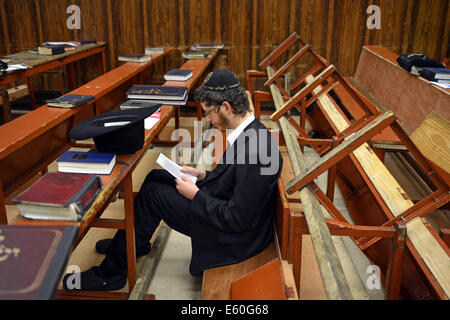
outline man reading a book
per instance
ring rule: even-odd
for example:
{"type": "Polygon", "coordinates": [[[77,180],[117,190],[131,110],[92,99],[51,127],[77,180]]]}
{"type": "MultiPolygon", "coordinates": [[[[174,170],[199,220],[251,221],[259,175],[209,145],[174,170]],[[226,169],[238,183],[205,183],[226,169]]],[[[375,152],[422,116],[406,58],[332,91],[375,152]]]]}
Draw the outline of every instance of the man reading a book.
{"type": "MultiPolygon", "coordinates": [[[[227,130],[227,147],[220,161],[212,171],[201,170],[191,167],[183,167],[182,171],[196,176],[198,181],[194,184],[189,178],[176,179],[165,170],[155,169],[148,174],[134,201],[136,252],[137,256],[147,254],[151,248],[150,240],[154,232],[162,220],[173,229],[191,237],[192,253],[189,270],[192,275],[201,275],[204,269],[240,262],[265,249],[273,240],[274,233],[273,220],[275,216],[277,183],[282,167],[282,160],[277,143],[271,136],[266,127],[250,113],[248,100],[244,89],[233,74],[227,70],[216,70],[208,75],[201,86],[195,92],[195,98],[201,105],[207,120],[220,130],[227,130]]],[[[107,255],[101,264],[79,274],[66,274],[62,282],[66,288],[74,288],[71,283],[76,275],[82,285],[74,289],[89,290],[118,290],[126,284],[127,269],[125,231],[119,229],[113,239],[100,240],[96,245],[96,250],[107,255]]]]}

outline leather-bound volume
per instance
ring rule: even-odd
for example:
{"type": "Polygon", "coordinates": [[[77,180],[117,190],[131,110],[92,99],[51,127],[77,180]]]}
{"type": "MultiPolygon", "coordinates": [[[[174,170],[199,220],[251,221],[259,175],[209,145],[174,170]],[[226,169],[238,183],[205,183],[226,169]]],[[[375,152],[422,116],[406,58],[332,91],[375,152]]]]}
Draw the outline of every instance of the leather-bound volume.
{"type": "Polygon", "coordinates": [[[100,177],[95,175],[76,173],[52,172],[48,172],[15,198],[13,200],[17,206],[22,217],[30,219],[51,220],[79,221],[90,206],[101,189],[102,185],[100,177]]]}
{"type": "Polygon", "coordinates": [[[0,300],[14,300],[18,299],[35,300],[51,299],[54,297],[59,280],[64,270],[74,245],[77,235],[77,226],[72,225],[66,226],[34,226],[0,225],[0,300]]]}

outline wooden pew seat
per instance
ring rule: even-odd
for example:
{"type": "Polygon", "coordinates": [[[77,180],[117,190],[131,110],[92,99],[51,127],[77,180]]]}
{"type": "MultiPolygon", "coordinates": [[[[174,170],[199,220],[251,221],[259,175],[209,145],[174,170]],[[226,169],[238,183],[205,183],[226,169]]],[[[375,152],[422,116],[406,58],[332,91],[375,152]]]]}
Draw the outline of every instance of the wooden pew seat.
{"type": "Polygon", "coordinates": [[[275,240],[265,249],[256,255],[238,263],[229,265],[206,269],[203,274],[202,300],[208,300],[256,299],[298,299],[291,267],[285,260],[280,260],[275,240]]]}
{"type": "Polygon", "coordinates": [[[257,268],[262,266],[277,257],[274,243],[272,242],[267,248],[256,255],[241,262],[235,264],[206,269],[203,274],[202,300],[231,300],[231,284],[257,268]]]}

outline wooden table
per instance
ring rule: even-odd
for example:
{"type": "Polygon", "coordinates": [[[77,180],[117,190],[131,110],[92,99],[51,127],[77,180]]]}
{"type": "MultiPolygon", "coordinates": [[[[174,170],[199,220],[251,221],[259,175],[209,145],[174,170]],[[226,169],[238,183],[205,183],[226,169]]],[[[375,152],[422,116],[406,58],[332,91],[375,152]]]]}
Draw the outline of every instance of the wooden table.
{"type": "MultiPolygon", "coordinates": [[[[75,62],[93,55],[100,54],[101,56],[101,71],[102,75],[106,71],[105,56],[105,42],[99,42],[95,44],[88,44],[77,47],[73,50],[67,51],[65,53],[56,55],[41,55],[30,53],[26,51],[13,54],[3,57],[10,60],[7,64],[25,64],[31,67],[30,69],[14,71],[7,74],[5,78],[0,78],[0,86],[5,85],[20,80],[26,79],[30,94],[32,105],[35,106],[35,101],[31,85],[30,77],[61,66],[67,65],[68,79],[68,85],[69,91],[74,89],[76,86],[76,77],[75,62]]],[[[5,121],[8,121],[9,117],[9,112],[8,99],[6,91],[2,91],[3,103],[3,112],[5,121]]]]}

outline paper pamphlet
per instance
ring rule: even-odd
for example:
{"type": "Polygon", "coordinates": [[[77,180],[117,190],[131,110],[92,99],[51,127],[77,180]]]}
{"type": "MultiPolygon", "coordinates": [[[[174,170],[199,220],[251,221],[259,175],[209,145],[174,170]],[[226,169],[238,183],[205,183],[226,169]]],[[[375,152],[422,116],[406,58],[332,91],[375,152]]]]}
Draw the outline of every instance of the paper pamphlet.
{"type": "Polygon", "coordinates": [[[144,120],[144,126],[146,130],[149,130],[159,122],[161,117],[161,113],[159,110],[148,117],[144,120]]]}
{"type": "Polygon", "coordinates": [[[183,176],[185,176],[195,183],[196,183],[197,177],[194,176],[190,174],[181,172],[182,167],[177,164],[171,160],[161,153],[157,159],[156,162],[175,177],[179,179],[183,176]]]}

